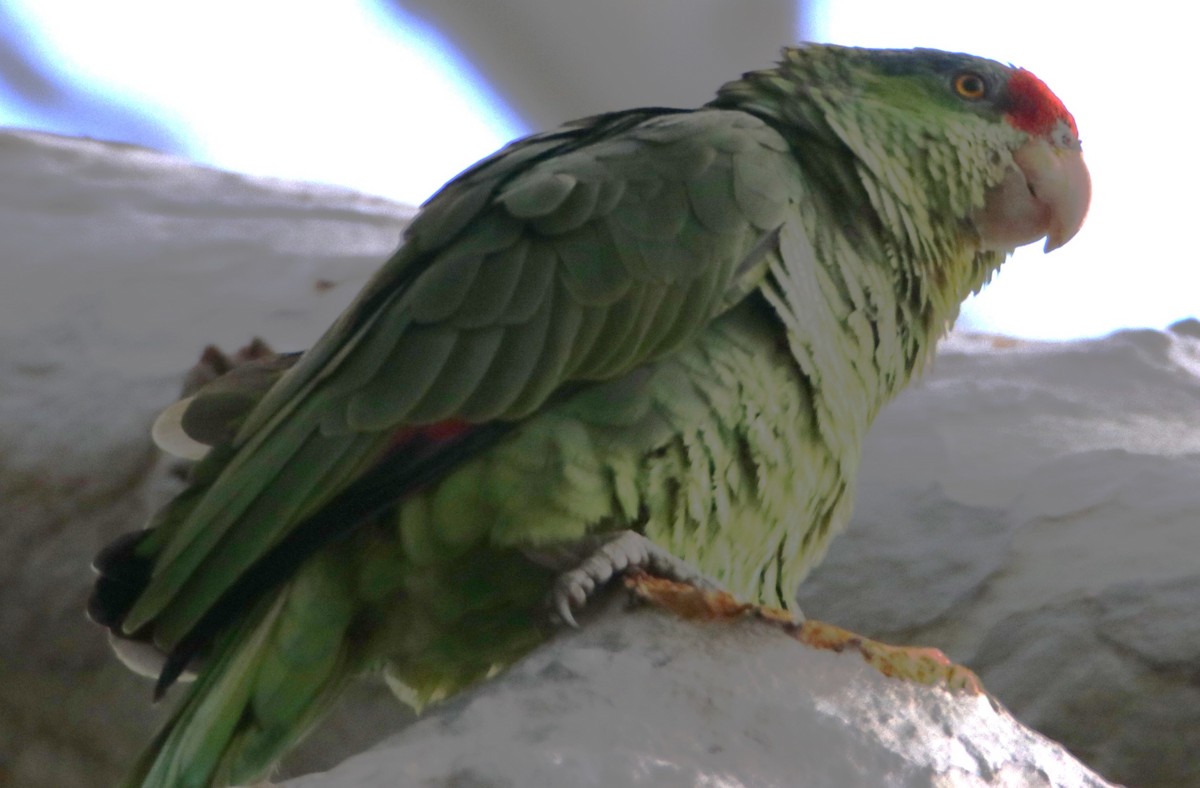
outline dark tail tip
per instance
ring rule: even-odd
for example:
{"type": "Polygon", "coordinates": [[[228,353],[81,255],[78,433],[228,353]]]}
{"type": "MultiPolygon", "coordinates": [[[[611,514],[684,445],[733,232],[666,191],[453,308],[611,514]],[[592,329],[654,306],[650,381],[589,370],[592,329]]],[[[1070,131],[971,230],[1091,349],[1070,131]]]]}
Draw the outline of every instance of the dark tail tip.
{"type": "Polygon", "coordinates": [[[169,654],[156,681],[153,694],[153,699],[156,703],[161,700],[173,684],[179,679],[195,656],[191,649],[184,653],[177,649],[169,654]]]}
{"type": "Polygon", "coordinates": [[[137,531],[124,534],[103,548],[93,561],[93,567],[99,574],[87,603],[87,614],[96,623],[113,630],[118,628],[150,580],[151,559],[137,554],[137,548],[149,531],[137,531]]]}

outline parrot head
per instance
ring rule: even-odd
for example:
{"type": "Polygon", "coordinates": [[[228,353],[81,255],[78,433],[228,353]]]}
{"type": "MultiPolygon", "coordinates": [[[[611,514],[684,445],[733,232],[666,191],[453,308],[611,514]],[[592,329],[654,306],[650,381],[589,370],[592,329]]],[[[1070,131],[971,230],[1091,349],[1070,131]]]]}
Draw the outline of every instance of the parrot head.
{"type": "MultiPolygon", "coordinates": [[[[949,142],[956,155],[968,164],[957,173],[957,183],[972,184],[971,173],[984,173],[984,193],[971,195],[969,221],[977,234],[981,250],[1003,252],[1045,238],[1046,253],[1066,244],[1081,228],[1089,206],[1091,187],[1075,120],[1060,99],[1040,79],[1027,70],[969,55],[917,49],[867,51],[879,76],[864,80],[867,94],[905,114],[908,131],[949,142]],[[923,116],[919,122],[910,117],[913,113],[923,116]]],[[[914,160],[953,171],[929,149],[914,160]]]]}
{"type": "MultiPolygon", "coordinates": [[[[1005,79],[998,82],[993,102],[1011,126],[1030,135],[1028,140],[1012,153],[1015,167],[1008,169],[1002,182],[987,191],[984,207],[975,214],[974,222],[984,248],[1005,249],[1045,238],[1045,253],[1059,248],[1073,238],[1082,226],[1090,201],[1091,185],[1074,119],[1062,103],[1041,80],[1025,69],[1009,69],[1005,79]]],[[[967,71],[955,79],[955,90],[961,94],[982,93],[977,100],[984,100],[990,83],[983,77],[967,71]]]]}
{"type": "Polygon", "coordinates": [[[1066,244],[1081,228],[1090,200],[1090,178],[1084,162],[1075,120],[1055,94],[1029,71],[980,57],[927,49],[883,50],[803,44],[786,50],[778,71],[753,73],[725,87],[718,103],[737,104],[776,118],[803,131],[803,149],[811,160],[812,142],[824,141],[831,153],[846,150],[876,214],[893,223],[893,235],[913,241],[913,234],[931,237],[924,229],[950,217],[956,224],[953,234],[981,252],[1003,255],[1016,247],[1045,238],[1047,252],[1066,244]]]}

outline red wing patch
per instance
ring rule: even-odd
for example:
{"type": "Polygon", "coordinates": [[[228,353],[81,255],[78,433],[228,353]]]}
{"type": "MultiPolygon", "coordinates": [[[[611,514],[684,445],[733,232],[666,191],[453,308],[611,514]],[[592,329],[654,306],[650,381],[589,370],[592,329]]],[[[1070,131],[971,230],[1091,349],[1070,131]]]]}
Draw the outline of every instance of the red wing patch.
{"type": "Polygon", "coordinates": [[[424,445],[442,443],[456,439],[466,434],[476,426],[462,420],[454,419],[427,425],[401,428],[394,433],[389,448],[392,451],[417,444],[424,445]]]}

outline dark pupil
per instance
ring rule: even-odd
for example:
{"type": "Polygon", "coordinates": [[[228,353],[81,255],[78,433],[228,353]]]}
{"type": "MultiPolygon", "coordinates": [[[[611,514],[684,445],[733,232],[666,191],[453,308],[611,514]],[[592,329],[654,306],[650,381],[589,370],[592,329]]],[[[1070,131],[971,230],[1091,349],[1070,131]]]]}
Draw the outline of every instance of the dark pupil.
{"type": "Polygon", "coordinates": [[[963,77],[961,84],[961,89],[966,93],[971,95],[982,93],[982,83],[980,79],[974,76],[963,77]]]}

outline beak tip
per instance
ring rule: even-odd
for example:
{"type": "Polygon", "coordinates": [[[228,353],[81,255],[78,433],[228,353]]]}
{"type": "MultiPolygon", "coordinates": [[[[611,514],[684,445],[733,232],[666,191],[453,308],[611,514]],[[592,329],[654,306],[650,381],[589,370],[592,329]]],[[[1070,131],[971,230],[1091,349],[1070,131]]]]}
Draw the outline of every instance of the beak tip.
{"type": "Polygon", "coordinates": [[[1087,215],[1091,197],[1091,178],[1080,151],[1055,148],[1049,141],[1038,138],[1030,141],[1014,152],[1014,160],[1034,197],[1043,210],[1044,222],[1040,228],[1045,234],[1044,253],[1049,253],[1066,245],[1079,232],[1087,215]]]}

